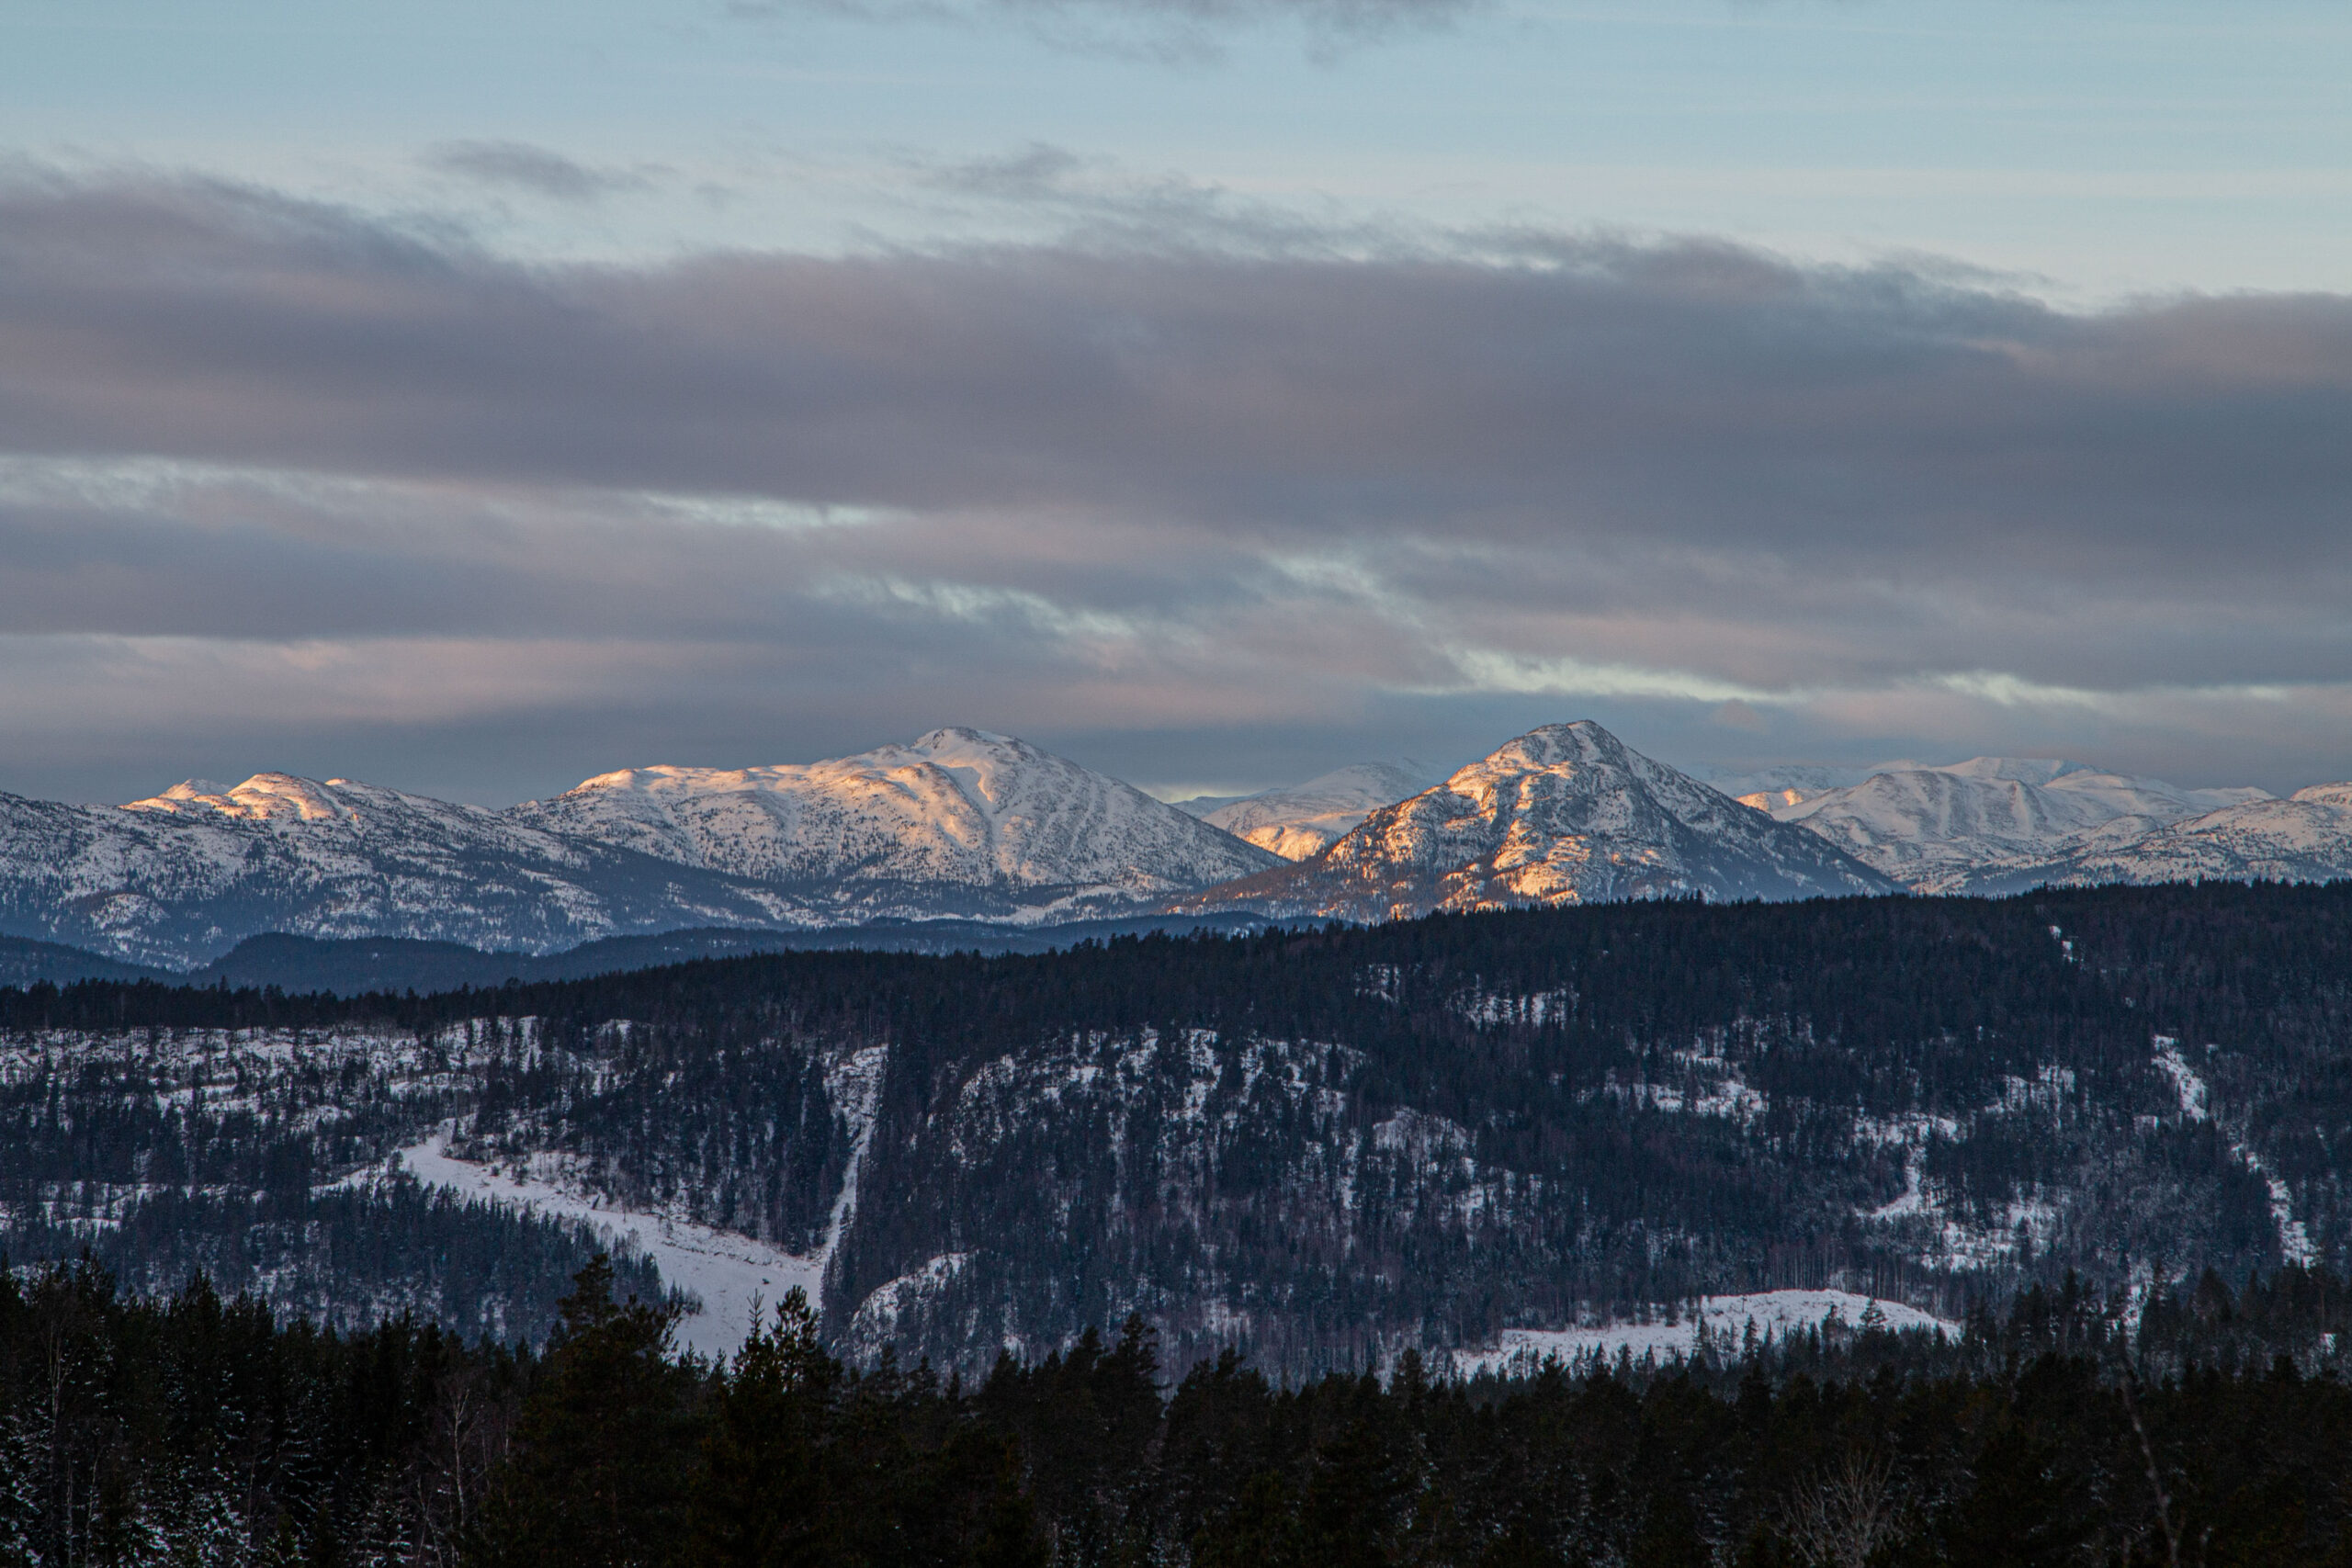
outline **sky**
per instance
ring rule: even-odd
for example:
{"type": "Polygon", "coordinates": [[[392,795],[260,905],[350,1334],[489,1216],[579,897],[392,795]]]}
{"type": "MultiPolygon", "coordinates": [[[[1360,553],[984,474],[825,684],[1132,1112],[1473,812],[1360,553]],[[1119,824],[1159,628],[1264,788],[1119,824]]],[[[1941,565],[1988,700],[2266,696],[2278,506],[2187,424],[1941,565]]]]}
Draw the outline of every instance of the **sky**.
{"type": "Polygon", "coordinates": [[[371,7],[255,0],[17,0],[0,14],[0,791],[102,801],[273,768],[501,806],[620,766],[809,761],[959,723],[1015,734],[1164,794],[1243,793],[1366,759],[1455,765],[1539,723],[1589,717],[1683,767],[2060,755],[2195,784],[2296,785],[2352,776],[2352,11],[2301,0],[1652,0],[1618,5],[1400,0],[434,0],[371,7]]]}

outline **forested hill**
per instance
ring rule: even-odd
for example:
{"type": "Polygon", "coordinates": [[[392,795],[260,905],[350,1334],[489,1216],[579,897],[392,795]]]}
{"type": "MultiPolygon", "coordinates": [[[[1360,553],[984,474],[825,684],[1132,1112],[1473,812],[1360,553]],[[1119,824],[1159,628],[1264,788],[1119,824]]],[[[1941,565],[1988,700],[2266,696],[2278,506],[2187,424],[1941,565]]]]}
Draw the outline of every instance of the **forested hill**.
{"type": "MultiPolygon", "coordinates": [[[[1064,953],[989,959],[808,952],[442,996],[343,999],[99,983],[0,994],[0,1024],[17,1043],[5,1089],[11,1213],[57,1215],[77,1095],[147,1106],[196,1061],[247,1049],[249,1095],[285,1100],[243,1134],[291,1188],[343,1180],[442,1128],[458,1157],[548,1171],[626,1210],[695,1219],[822,1260],[824,1331],[845,1354],[898,1348],[979,1371],[1003,1345],[1041,1352],[1136,1311],[1156,1325],[1176,1366],[1238,1344],[1272,1371],[1303,1372],[1416,1348],[1442,1358],[1726,1292],[1840,1287],[1958,1318],[1969,1304],[2074,1269],[2119,1313],[2211,1267],[2235,1278],[2292,1261],[2346,1269],[2352,1057],[2352,886],[2106,888],[1993,900],[1880,898],[1739,906],[1667,903],[1491,914],[1235,939],[1128,939],[1064,953]]],[[[152,1201],[156,1149],[195,1172],[220,1129],[185,1104],[110,1122],[129,1211],[152,1201]]]]}

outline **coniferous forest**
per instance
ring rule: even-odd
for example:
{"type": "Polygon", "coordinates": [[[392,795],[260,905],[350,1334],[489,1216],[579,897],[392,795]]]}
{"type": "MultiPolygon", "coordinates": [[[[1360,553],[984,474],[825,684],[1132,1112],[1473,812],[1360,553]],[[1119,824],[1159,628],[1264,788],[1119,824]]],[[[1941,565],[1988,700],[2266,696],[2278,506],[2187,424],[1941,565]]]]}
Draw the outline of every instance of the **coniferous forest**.
{"type": "Polygon", "coordinates": [[[2324,1565],[2352,1561],[2352,1385],[2303,1370],[2321,1337],[2352,1330],[2344,1282],[2296,1269],[2236,1289],[2211,1275],[2120,1332],[2077,1288],[2030,1289],[2000,1317],[1979,1312],[1958,1337],[1831,1328],[1683,1362],[1546,1366],[1529,1377],[1432,1380],[1419,1358],[1281,1387],[1231,1351],[1173,1377],[1143,1321],[967,1382],[886,1358],[861,1369],[833,1358],[797,1293],[723,1367],[668,1349],[669,1308],[616,1295],[601,1258],[582,1269],[542,1349],[473,1347],[408,1318],[344,1336],[218,1296],[201,1278],[168,1301],[129,1299],[95,1266],[47,1269],[0,1280],[0,1562],[20,1564],[862,1565],[922,1568],[1175,1563],[1217,1568],[1465,1564],[1465,1568],[2114,1564],[2324,1565]]]}
{"type": "Polygon", "coordinates": [[[0,1562],[422,1563],[2352,1563],[2352,887],[2208,886],[1735,907],[1665,903],[1201,939],[1145,938],[1018,957],[798,953],[432,996],[343,997],[99,981],[0,991],[0,1562]],[[410,1172],[399,1156],[428,1147],[629,1213],[715,1224],[810,1263],[821,1284],[722,1362],[679,1349],[696,1302],[605,1228],[460,1199],[410,1172]],[[1830,1316],[1784,1334],[1702,1336],[1689,1355],[1544,1357],[1580,1325],[1684,1322],[1698,1297],[1796,1289],[1858,1292],[1942,1320],[1940,1333],[1830,1316]]]}

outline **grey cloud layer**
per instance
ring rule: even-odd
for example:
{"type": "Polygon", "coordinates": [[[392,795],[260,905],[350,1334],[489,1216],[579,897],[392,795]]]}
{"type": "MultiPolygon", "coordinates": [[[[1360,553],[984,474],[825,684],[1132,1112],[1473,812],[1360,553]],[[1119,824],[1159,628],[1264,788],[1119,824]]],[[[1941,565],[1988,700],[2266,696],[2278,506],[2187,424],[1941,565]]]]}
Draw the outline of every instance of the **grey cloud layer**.
{"type": "MultiPolygon", "coordinates": [[[[2086,315],[1917,271],[1807,269],[1724,246],[1482,236],[1478,260],[1429,249],[1210,251],[1161,243],[820,257],[737,254],[638,268],[524,266],[442,237],[217,185],[22,183],[0,192],[0,431],[18,461],[0,473],[0,632],[92,637],[530,639],[703,648],[708,667],[768,664],[817,707],[919,709],[944,669],[971,702],[1094,733],[1207,726],[1220,710],[1283,723],[1416,693],[1492,689],[1700,704],[1752,734],[1758,699],[1851,735],[1950,730],[1951,677],[2011,676],[2059,704],[2121,694],[2098,720],[2142,738],[2206,733],[2162,688],[2351,682],[2352,301],[2340,297],[2189,299],[2086,315]]],[[[453,724],[511,703],[596,707],[598,676],[488,694],[453,724]]],[[[2021,699],[1981,682],[1951,698],[1976,715],[2021,699]]]]}
{"type": "Polygon", "coordinates": [[[509,141],[461,141],[439,144],[428,150],[424,161],[428,168],[492,188],[517,191],[573,204],[592,202],[618,192],[642,188],[647,182],[642,174],[591,167],[547,148],[509,141]]]}

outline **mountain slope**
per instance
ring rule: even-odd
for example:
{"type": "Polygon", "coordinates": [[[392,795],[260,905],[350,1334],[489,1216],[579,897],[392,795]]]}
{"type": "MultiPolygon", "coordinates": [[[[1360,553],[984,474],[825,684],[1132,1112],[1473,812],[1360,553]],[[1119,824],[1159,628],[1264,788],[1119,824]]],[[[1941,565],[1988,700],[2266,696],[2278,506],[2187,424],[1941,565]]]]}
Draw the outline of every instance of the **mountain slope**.
{"type": "Polygon", "coordinates": [[[2145,817],[2118,818],[2045,853],[1980,865],[1953,882],[1952,890],[1974,893],[2018,892],[2033,886],[2215,881],[2324,882],[2352,876],[2352,782],[2310,786],[2286,799],[2254,799],[2170,823],[2145,817]]]}
{"type": "Polygon", "coordinates": [[[1599,725],[1588,721],[1545,727],[1521,737],[1433,788],[1379,811],[1312,860],[1174,902],[1178,910],[1245,906],[1277,914],[1384,920],[1428,912],[1698,895],[1711,899],[1785,898],[1894,891],[1894,884],[1805,831],[1781,823],[1628,748],[1599,725]]]}
{"type": "Polygon", "coordinates": [[[538,830],[494,813],[348,781],[261,773],[229,790],[194,781],[124,807],[74,806],[0,795],[0,933],[68,943],[111,958],[184,968],[228,950],[250,934],[275,931],[324,938],[393,936],[540,953],[605,936],[686,926],[813,924],[789,899],[757,885],[538,830]]]}
{"type": "Polygon", "coordinates": [[[520,824],[775,886],[842,919],[967,915],[1019,919],[1066,918],[1254,873],[1278,863],[1276,857],[1123,784],[1012,738],[965,728],[939,728],[909,744],[818,763],[725,770],[652,766],[600,775],[553,799],[515,807],[506,816],[520,824]]]}
{"type": "Polygon", "coordinates": [[[1946,892],[1961,887],[1986,865],[2052,857],[2081,835],[2127,818],[2151,827],[2266,796],[2253,789],[2191,791],[2159,781],[2104,772],[2083,764],[2052,760],[1981,757],[1956,764],[1888,769],[1857,784],[1789,797],[1743,796],[1746,803],[1815,832],[1857,859],[1919,892],[1946,892]]]}
{"type": "Polygon", "coordinates": [[[1389,764],[1363,763],[1335,770],[1303,784],[1241,797],[1208,797],[1173,804],[1215,826],[1293,862],[1310,858],[1353,829],[1374,811],[1427,789],[1434,781],[1389,764]]]}

